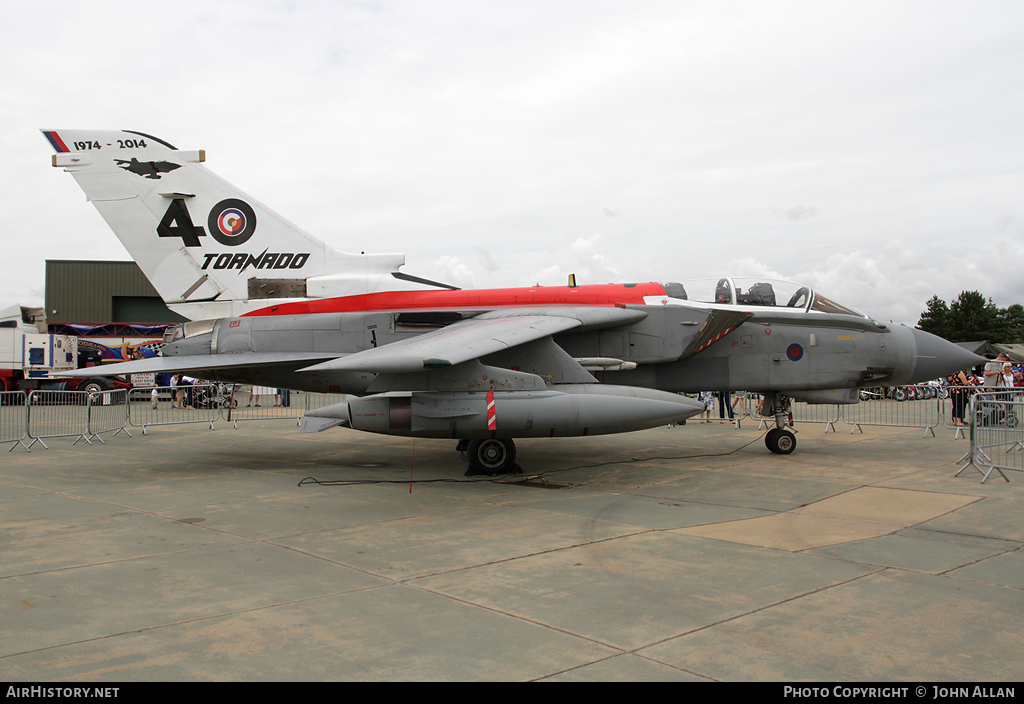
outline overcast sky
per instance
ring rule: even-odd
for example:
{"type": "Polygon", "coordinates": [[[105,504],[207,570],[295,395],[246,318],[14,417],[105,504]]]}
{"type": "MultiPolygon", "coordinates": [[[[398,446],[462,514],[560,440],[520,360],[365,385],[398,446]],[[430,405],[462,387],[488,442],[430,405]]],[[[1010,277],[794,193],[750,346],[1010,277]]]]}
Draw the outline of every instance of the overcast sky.
{"type": "Polygon", "coordinates": [[[0,303],[43,304],[45,259],[130,259],[70,176],[50,166],[51,149],[38,128],[131,129],[158,136],[182,149],[207,149],[206,166],[338,250],[406,253],[406,272],[472,288],[564,283],[571,271],[580,283],[761,275],[805,282],[876,318],[914,323],[933,293],[950,301],[963,290],[979,290],[1001,307],[1024,300],[1024,2],[805,2],[401,1],[127,3],[4,3],[0,24],[3,88],[0,92],[0,235],[3,245],[0,303]]]}

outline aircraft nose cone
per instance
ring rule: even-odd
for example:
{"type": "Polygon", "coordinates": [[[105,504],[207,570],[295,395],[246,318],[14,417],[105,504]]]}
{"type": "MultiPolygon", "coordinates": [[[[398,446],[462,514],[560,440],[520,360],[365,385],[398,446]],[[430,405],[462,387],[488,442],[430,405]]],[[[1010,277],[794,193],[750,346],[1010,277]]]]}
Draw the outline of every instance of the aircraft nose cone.
{"type": "Polygon", "coordinates": [[[968,351],[937,336],[912,327],[912,331],[916,344],[916,362],[912,376],[911,383],[923,382],[944,377],[957,371],[967,369],[987,361],[985,358],[968,351]]]}

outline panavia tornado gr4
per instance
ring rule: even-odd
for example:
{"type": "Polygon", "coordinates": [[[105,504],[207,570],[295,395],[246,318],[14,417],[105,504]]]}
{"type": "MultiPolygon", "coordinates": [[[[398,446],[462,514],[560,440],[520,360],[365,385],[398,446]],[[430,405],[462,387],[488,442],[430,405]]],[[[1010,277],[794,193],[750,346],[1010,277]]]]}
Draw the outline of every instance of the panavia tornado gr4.
{"type": "Polygon", "coordinates": [[[792,453],[797,441],[785,424],[790,398],[820,404],[857,404],[859,386],[910,385],[977,364],[981,358],[924,331],[878,322],[807,287],[791,282],[726,277],[701,281],[659,282],[473,290],[462,290],[401,272],[403,255],[356,255],[335,251],[205,169],[203,151],[180,151],[162,139],[131,131],[42,130],[55,151],[53,165],[69,171],[172,310],[193,320],[168,331],[160,357],[104,367],[95,374],[180,371],[211,380],[350,394],[349,401],[306,413],[301,424],[306,433],[341,427],[390,435],[453,439],[469,454],[472,473],[505,473],[515,466],[514,438],[579,436],[626,432],[682,421],[703,411],[703,404],[681,394],[703,391],[745,390],[764,393],[763,414],[776,421],[765,442],[773,453],[792,453]]]}

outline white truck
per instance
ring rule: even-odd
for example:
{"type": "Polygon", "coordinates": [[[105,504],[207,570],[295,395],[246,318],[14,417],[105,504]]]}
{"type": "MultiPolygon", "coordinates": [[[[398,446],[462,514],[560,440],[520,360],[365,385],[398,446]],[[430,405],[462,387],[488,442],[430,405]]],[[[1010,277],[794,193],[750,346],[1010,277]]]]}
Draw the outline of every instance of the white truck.
{"type": "Polygon", "coordinates": [[[126,388],[132,385],[117,378],[98,377],[86,380],[81,378],[53,378],[53,373],[91,366],[99,361],[86,349],[80,353],[78,337],[70,335],[48,334],[44,309],[24,307],[16,304],[0,310],[0,391],[40,390],[72,390],[101,391],[113,388],[126,388]]]}

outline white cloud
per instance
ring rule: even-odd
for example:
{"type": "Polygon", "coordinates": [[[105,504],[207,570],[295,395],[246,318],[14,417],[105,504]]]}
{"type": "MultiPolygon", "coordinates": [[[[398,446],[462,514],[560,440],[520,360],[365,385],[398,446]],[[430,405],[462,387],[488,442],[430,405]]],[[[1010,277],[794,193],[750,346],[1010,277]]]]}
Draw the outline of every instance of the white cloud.
{"type": "Polygon", "coordinates": [[[548,258],[554,263],[536,272],[536,282],[545,285],[567,285],[569,274],[575,274],[577,285],[600,284],[615,282],[622,282],[625,278],[621,270],[615,267],[607,256],[602,253],[602,238],[599,234],[588,238],[578,238],[567,246],[558,247],[549,251],[548,258]]]}
{"type": "Polygon", "coordinates": [[[455,256],[445,255],[438,258],[430,265],[418,270],[417,275],[433,280],[465,289],[476,288],[476,277],[472,268],[463,263],[455,256]]]}
{"type": "Polygon", "coordinates": [[[790,220],[800,220],[810,218],[816,216],[816,209],[812,207],[808,207],[797,205],[790,208],[785,212],[785,216],[790,220]]]}

